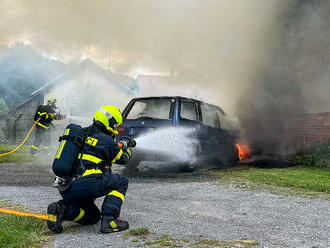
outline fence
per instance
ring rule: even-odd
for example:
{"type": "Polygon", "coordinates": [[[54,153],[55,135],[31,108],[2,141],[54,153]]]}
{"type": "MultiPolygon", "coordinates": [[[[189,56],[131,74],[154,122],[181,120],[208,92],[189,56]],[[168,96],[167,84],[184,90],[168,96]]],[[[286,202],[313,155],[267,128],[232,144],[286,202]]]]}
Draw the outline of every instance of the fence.
{"type": "MultiPolygon", "coordinates": [[[[7,114],[0,116],[0,154],[12,149],[14,146],[18,146],[24,139],[27,135],[34,123],[33,118],[35,109],[28,114],[26,113],[7,114]]],[[[62,134],[64,129],[67,124],[67,121],[54,121],[54,128],[50,128],[49,130],[51,138],[51,148],[56,148],[57,144],[58,137],[62,134]]],[[[33,142],[35,129],[27,140],[25,144],[18,152],[28,152],[33,142]]]]}

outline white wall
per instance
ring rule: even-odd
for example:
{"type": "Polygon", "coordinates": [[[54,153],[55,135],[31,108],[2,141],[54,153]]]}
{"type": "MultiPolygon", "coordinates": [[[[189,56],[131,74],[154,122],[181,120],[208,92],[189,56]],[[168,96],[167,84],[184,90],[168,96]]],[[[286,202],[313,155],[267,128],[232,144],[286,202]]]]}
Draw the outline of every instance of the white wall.
{"type": "Polygon", "coordinates": [[[52,87],[45,95],[45,99],[51,96],[57,98],[57,105],[61,113],[67,115],[68,118],[86,120],[82,122],[87,122],[91,123],[94,113],[101,105],[115,105],[119,107],[121,112],[127,104],[133,97],[127,92],[113,83],[108,82],[105,78],[92,71],[86,70],[83,72],[78,73],[57,84],[59,86],[52,87]]]}

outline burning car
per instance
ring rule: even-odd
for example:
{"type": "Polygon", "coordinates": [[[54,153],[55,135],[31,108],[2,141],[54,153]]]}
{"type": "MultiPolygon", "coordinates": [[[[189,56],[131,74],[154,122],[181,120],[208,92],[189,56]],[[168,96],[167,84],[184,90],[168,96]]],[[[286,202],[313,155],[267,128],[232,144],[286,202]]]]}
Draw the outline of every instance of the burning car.
{"type": "MultiPolygon", "coordinates": [[[[187,171],[193,171],[198,165],[211,164],[226,166],[237,161],[238,157],[238,152],[235,143],[235,138],[230,131],[223,129],[222,122],[225,118],[225,113],[220,107],[194,99],[177,96],[168,96],[164,97],[152,97],[136,98],[132,99],[123,111],[123,125],[119,127],[121,135],[131,137],[138,140],[144,135],[156,132],[167,128],[171,128],[171,136],[175,137],[176,130],[181,132],[183,128],[193,131],[186,133],[187,137],[183,137],[175,143],[180,143],[177,149],[173,153],[185,155],[185,151],[182,146],[190,146],[195,153],[187,158],[182,160],[174,158],[161,152],[147,150],[142,151],[137,148],[127,166],[128,169],[135,170],[141,161],[170,161],[175,162],[187,171]],[[184,141],[181,139],[190,139],[198,142],[193,142],[189,140],[184,141]]],[[[157,143],[162,142],[160,139],[157,143]]],[[[153,146],[152,141],[150,145],[153,146]]]]}

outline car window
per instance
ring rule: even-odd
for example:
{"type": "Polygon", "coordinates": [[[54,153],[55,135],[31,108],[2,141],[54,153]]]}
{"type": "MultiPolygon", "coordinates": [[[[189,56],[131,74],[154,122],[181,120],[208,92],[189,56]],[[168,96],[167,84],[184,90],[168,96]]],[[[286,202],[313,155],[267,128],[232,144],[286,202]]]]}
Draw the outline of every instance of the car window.
{"type": "Polygon", "coordinates": [[[223,128],[224,128],[224,127],[226,123],[226,117],[223,112],[218,109],[217,108],[216,112],[218,116],[220,124],[220,127],[223,128]]]}
{"type": "Polygon", "coordinates": [[[170,114],[171,110],[171,105],[174,100],[172,99],[148,99],[144,100],[136,100],[133,106],[130,110],[126,118],[127,119],[132,119],[130,120],[137,119],[158,119],[167,120],[172,119],[170,114]]]}
{"type": "Polygon", "coordinates": [[[201,109],[203,124],[207,126],[213,127],[220,128],[220,123],[218,115],[220,112],[218,109],[211,105],[205,104],[201,104],[201,109]]]}
{"type": "Polygon", "coordinates": [[[199,120],[198,119],[197,112],[197,106],[195,102],[186,100],[181,100],[181,118],[190,120],[195,121],[199,120]]]}

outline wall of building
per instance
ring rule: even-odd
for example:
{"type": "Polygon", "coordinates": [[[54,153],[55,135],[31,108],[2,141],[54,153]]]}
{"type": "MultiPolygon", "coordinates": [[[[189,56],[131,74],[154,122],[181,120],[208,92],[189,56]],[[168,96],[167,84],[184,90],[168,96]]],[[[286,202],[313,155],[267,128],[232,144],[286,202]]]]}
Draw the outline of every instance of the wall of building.
{"type": "Polygon", "coordinates": [[[291,117],[287,128],[287,132],[286,136],[289,145],[298,149],[308,149],[312,145],[316,143],[323,143],[329,139],[330,139],[330,112],[322,113],[302,114],[291,117]]]}
{"type": "Polygon", "coordinates": [[[45,98],[51,96],[56,98],[58,109],[62,114],[66,115],[68,120],[76,120],[82,124],[86,125],[86,122],[91,123],[95,111],[102,105],[116,105],[122,110],[133,97],[130,92],[127,91],[123,88],[92,72],[87,71],[80,73],[69,78],[65,78],[63,82],[58,83],[56,87],[51,88],[45,92],[45,98]]]}

